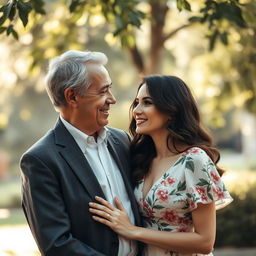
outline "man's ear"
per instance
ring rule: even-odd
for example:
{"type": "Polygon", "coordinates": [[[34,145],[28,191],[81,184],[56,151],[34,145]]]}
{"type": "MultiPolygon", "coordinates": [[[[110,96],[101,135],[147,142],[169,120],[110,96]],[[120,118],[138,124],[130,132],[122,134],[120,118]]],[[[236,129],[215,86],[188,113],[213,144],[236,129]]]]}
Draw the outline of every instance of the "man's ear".
{"type": "Polygon", "coordinates": [[[67,104],[71,106],[76,107],[77,105],[77,94],[73,88],[67,88],[66,90],[65,88],[64,94],[67,104]]]}

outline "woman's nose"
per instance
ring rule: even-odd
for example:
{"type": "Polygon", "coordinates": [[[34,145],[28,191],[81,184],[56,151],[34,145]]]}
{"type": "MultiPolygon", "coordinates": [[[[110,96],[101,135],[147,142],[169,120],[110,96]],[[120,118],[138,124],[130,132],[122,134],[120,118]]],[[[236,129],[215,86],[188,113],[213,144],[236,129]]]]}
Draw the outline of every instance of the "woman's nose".
{"type": "Polygon", "coordinates": [[[133,109],[133,113],[136,114],[140,114],[142,111],[140,104],[137,104],[135,108],[133,109]]]}

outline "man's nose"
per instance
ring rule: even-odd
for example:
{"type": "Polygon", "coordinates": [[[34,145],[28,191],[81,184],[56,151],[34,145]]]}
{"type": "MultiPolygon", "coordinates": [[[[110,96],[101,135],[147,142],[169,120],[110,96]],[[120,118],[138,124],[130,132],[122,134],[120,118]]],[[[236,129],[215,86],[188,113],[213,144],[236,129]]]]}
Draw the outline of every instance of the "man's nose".
{"type": "Polygon", "coordinates": [[[107,99],[107,102],[110,104],[115,104],[116,102],[116,100],[114,96],[111,91],[109,91],[109,95],[107,99]]]}

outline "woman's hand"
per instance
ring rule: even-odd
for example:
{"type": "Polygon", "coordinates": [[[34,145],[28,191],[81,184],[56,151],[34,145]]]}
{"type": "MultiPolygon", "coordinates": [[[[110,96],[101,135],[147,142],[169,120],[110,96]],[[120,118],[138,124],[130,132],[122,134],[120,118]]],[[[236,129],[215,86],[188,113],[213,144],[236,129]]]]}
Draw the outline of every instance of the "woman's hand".
{"type": "Polygon", "coordinates": [[[93,219],[99,222],[108,226],[109,227],[114,231],[120,235],[128,239],[134,239],[135,232],[137,228],[137,227],[132,224],[129,219],[129,217],[121,202],[119,201],[117,197],[115,197],[114,201],[117,207],[117,208],[113,206],[108,202],[102,198],[96,196],[95,199],[101,204],[89,202],[89,207],[90,205],[89,211],[94,214],[98,215],[97,216],[93,215],[93,219]]]}

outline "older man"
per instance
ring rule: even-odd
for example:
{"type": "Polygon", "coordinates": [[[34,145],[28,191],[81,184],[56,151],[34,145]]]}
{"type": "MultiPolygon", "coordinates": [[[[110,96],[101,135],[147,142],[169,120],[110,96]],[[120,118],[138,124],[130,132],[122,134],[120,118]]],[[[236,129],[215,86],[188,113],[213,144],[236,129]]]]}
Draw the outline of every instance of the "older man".
{"type": "Polygon", "coordinates": [[[93,201],[96,195],[106,198],[112,204],[115,196],[119,197],[130,216],[131,221],[139,225],[139,216],[132,190],[130,185],[129,138],[125,132],[114,128],[107,127],[110,105],[115,104],[116,100],[110,90],[112,82],[108,73],[104,66],[107,62],[107,57],[102,53],[96,52],[68,51],[50,62],[48,74],[46,78],[48,94],[55,108],[60,114],[56,126],[37,142],[21,158],[22,182],[22,204],[28,223],[42,255],[53,256],[78,256],[93,255],[101,256],[105,255],[114,256],[136,255],[138,253],[135,242],[119,237],[107,227],[94,221],[89,211],[89,202],[93,201]]]}

